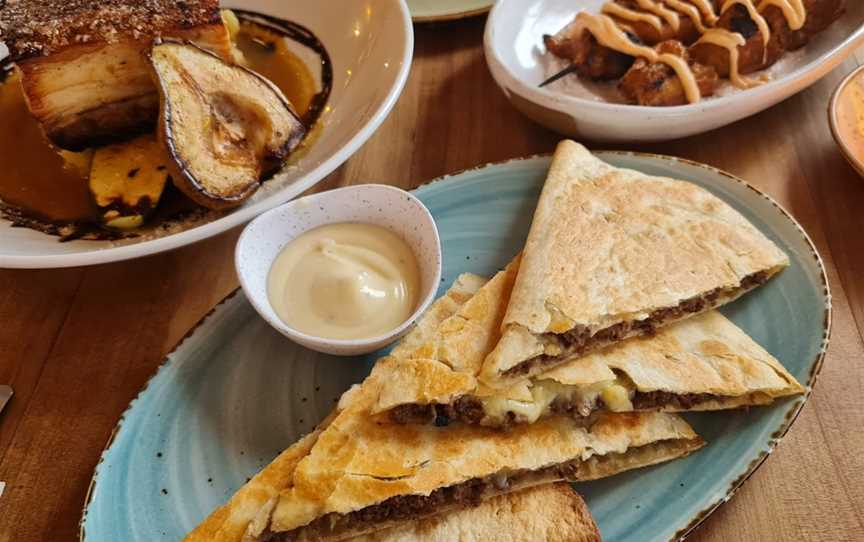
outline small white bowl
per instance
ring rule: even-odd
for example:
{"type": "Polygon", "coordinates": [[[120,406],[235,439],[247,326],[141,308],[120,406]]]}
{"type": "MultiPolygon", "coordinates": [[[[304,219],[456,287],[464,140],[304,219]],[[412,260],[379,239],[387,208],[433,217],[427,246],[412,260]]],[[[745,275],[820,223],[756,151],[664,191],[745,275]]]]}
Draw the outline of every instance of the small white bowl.
{"type": "Polygon", "coordinates": [[[367,184],[341,188],[302,198],[278,207],[263,214],[246,226],[238,241],[235,252],[235,265],[243,291],[255,309],[270,325],[295,342],[315,351],[344,356],[365,354],[383,347],[404,335],[433,301],[440,282],[442,269],[442,252],[437,227],[430,213],[423,203],[412,194],[389,185],[367,184]],[[387,334],[366,339],[338,340],[313,336],[301,332],[285,324],[270,305],[267,289],[267,277],[275,258],[288,243],[304,232],[323,225],[341,222],[355,222],[373,224],[385,227],[398,235],[408,243],[417,258],[421,282],[420,302],[411,316],[399,326],[387,334]]]}
{"type": "Polygon", "coordinates": [[[829,28],[816,36],[806,47],[786,55],[767,72],[773,77],[770,82],[748,91],[733,91],[724,96],[707,98],[696,104],[672,107],[649,107],[611,103],[602,100],[576,96],[538,86],[547,76],[544,60],[543,34],[554,34],[571,21],[579,11],[599,12],[606,0],[498,0],[488,16],[484,39],[485,57],[494,79],[514,106],[531,119],[553,130],[571,137],[610,142],[639,142],[667,140],[699,134],[731,123],[765,110],[816,82],[844,60],[864,41],[864,2],[848,2],[846,13],[829,28]]]}

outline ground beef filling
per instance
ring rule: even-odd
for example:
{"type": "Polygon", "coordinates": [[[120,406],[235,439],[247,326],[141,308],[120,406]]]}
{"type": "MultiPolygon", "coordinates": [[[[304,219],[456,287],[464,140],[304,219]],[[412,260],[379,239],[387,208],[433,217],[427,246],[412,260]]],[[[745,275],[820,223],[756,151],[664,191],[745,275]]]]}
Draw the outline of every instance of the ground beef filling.
{"type": "Polygon", "coordinates": [[[663,391],[655,391],[651,392],[637,392],[631,400],[635,410],[648,410],[666,407],[673,407],[680,410],[690,409],[701,404],[715,400],[722,400],[723,397],[711,394],[675,394],[663,391]]]}
{"type": "MultiPolygon", "coordinates": [[[[533,471],[521,470],[468,480],[460,484],[438,489],[427,495],[409,495],[393,497],[382,502],[347,514],[330,513],[301,528],[308,539],[358,529],[365,525],[422,518],[450,508],[460,509],[478,505],[486,498],[505,492],[512,487],[517,488],[560,480],[575,481],[609,475],[620,470],[618,459],[624,454],[613,453],[602,456],[593,456],[586,460],[579,459],[533,471]]],[[[258,542],[292,542],[299,531],[274,532],[267,529],[261,535],[258,542]]],[[[628,450],[627,455],[636,454],[677,441],[658,442],[628,450]]]]}
{"type": "Polygon", "coordinates": [[[652,312],[647,319],[619,323],[598,331],[592,335],[589,329],[581,325],[562,334],[546,334],[546,339],[558,343],[564,352],[557,356],[541,355],[525,361],[509,369],[502,374],[506,377],[525,375],[534,371],[537,366],[556,365],[562,358],[581,355],[591,350],[616,342],[629,335],[650,335],[659,327],[668,322],[680,319],[688,314],[699,313],[715,306],[720,297],[730,297],[765,283],[769,277],[768,272],[762,271],[747,276],[742,279],[739,286],[734,288],[718,288],[700,296],[684,300],[676,306],[663,308],[652,312]]]}
{"type": "MultiPolygon", "coordinates": [[[[460,422],[468,424],[479,424],[485,420],[486,425],[497,426],[506,429],[517,423],[517,416],[512,412],[507,412],[504,419],[490,421],[485,419],[487,415],[481,402],[475,397],[466,396],[455,402],[458,407],[447,405],[402,405],[391,411],[390,415],[393,422],[399,424],[426,424],[433,423],[441,428],[455,422],[460,422]]],[[[636,391],[631,398],[634,410],[653,410],[671,407],[677,410],[687,410],[707,402],[724,400],[729,398],[712,394],[679,394],[663,391],[642,392],[636,391]]],[[[608,410],[602,399],[598,398],[594,404],[577,395],[570,399],[561,397],[554,400],[549,406],[549,414],[561,414],[570,416],[578,420],[589,420],[597,412],[608,410]]]]}
{"type": "Polygon", "coordinates": [[[459,421],[468,424],[479,424],[486,415],[482,403],[476,398],[472,396],[464,396],[459,398],[452,404],[410,404],[400,405],[391,410],[389,414],[391,421],[398,424],[427,424],[432,423],[440,427],[446,426],[455,421],[459,421]]]}

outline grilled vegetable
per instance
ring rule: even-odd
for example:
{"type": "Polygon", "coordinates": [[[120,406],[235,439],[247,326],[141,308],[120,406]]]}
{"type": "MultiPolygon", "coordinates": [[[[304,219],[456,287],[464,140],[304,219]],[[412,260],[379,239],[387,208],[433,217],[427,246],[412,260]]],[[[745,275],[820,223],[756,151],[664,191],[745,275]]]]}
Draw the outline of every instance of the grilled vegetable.
{"type": "Polygon", "coordinates": [[[91,192],[99,210],[100,218],[103,225],[112,229],[128,230],[141,226],[147,217],[157,205],[169,178],[168,165],[171,160],[166,154],[161,144],[152,136],[143,136],[130,141],[101,148],[95,151],[91,166],[89,184],[91,192]]]}
{"type": "Polygon", "coordinates": [[[160,118],[157,133],[173,159],[169,166],[175,186],[200,205],[213,209],[221,209],[239,205],[257,189],[261,180],[278,169],[293,149],[298,145],[306,131],[289,101],[273,83],[248,69],[227,63],[220,58],[190,43],[170,40],[156,40],[150,54],[153,75],[160,93],[160,118]]]}

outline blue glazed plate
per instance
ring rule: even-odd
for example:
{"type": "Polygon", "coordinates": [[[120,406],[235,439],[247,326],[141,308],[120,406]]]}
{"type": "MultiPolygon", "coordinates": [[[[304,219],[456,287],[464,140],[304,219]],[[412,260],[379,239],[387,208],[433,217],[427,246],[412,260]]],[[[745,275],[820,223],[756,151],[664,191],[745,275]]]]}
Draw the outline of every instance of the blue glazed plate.
{"type": "MultiPolygon", "coordinates": [[[[97,466],[81,524],[81,538],[87,542],[179,540],[273,457],[308,431],[331,410],[339,394],[367,374],[376,356],[351,359],[330,357],[302,349],[287,340],[258,317],[240,291],[224,301],[180,344],[124,414],[97,466]]],[[[586,499],[606,541],[643,541],[680,539],[732,494],[770,453],[792,423],[807,397],[796,397],[763,409],[686,415],[709,446],[686,459],[577,486],[586,499]]],[[[810,391],[822,362],[830,330],[830,297],[821,260],[801,227],[773,201],[732,176],[699,164],[653,155],[604,152],[598,156],[615,165],[689,180],[707,188],[734,206],[789,254],[793,265],[764,287],[725,308],[724,312],[785,364],[810,391]]],[[[507,263],[522,247],[550,160],[546,156],[473,169],[430,184],[415,191],[437,219],[444,248],[444,276],[439,294],[463,271],[490,275],[507,263]]]]}

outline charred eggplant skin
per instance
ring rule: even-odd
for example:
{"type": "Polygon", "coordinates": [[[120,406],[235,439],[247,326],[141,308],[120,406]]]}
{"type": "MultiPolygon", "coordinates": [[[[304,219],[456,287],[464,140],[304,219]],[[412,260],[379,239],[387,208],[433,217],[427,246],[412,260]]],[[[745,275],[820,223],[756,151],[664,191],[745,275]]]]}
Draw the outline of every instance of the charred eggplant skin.
{"type": "Polygon", "coordinates": [[[260,187],[260,181],[278,171],[292,151],[301,143],[308,130],[290,102],[276,85],[259,74],[245,67],[235,64],[231,64],[207,50],[185,40],[165,38],[156,38],[147,55],[153,80],[156,84],[160,98],[160,108],[157,129],[157,136],[173,159],[169,167],[175,186],[197,203],[205,207],[216,210],[226,209],[238,206],[255,192],[260,187]],[[190,47],[220,63],[228,65],[233,69],[239,70],[247,76],[254,78],[260,83],[268,87],[290,114],[295,124],[282,143],[274,147],[265,147],[265,153],[260,159],[260,168],[255,182],[229,195],[214,193],[196,175],[179,145],[175,131],[176,124],[168,87],[155,66],[154,50],[161,45],[174,45],[190,47]]]}

